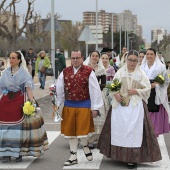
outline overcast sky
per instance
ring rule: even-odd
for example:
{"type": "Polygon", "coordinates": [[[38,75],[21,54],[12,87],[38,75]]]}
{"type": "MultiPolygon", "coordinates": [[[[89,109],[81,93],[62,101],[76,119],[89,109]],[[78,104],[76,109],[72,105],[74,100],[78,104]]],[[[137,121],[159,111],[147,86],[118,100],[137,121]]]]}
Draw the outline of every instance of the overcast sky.
{"type": "MultiPolygon", "coordinates": [[[[104,10],[107,12],[121,13],[125,10],[131,10],[133,14],[137,15],[139,25],[142,25],[143,29],[143,36],[146,40],[148,42],[152,41],[151,40],[151,30],[154,27],[160,28],[161,27],[167,29],[167,30],[169,34],[170,28],[170,0],[98,0],[98,10],[104,10]]],[[[96,0],[54,0],[55,2],[55,12],[57,12],[62,15],[62,19],[66,19],[74,21],[82,21],[83,19],[83,12],[86,11],[95,11],[96,9],[96,0]]],[[[35,3],[34,7],[37,12],[41,14],[42,18],[45,18],[48,12],[50,12],[51,8],[51,0],[36,0],[35,3]]],[[[24,5],[26,4],[27,0],[22,0],[19,5],[17,9],[21,14],[24,13],[24,5]]]]}

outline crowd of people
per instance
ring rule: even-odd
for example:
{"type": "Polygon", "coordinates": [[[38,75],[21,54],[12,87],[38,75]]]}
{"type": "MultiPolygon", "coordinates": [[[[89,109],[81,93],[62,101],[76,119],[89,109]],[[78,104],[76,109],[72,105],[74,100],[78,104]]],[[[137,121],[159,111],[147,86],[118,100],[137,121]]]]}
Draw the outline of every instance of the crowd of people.
{"type": "MultiPolygon", "coordinates": [[[[55,71],[57,99],[56,108],[59,110],[63,102],[61,129],[61,134],[68,140],[70,148],[70,157],[64,164],[64,166],[70,166],[78,163],[77,154],[77,150],[78,140],[80,139],[84,153],[88,161],[93,161],[93,153],[91,150],[95,147],[99,149],[102,154],[115,161],[126,162],[129,169],[134,168],[137,163],[146,162],[154,162],[162,159],[160,150],[157,138],[162,134],[170,132],[170,111],[167,93],[169,82],[168,71],[170,67],[170,62],[166,67],[165,62],[161,53],[157,53],[155,49],[150,48],[145,51],[138,52],[134,50],[127,51],[126,47],[122,47],[122,53],[117,56],[112,55],[113,49],[106,47],[100,52],[94,50],[84,62],[83,57],[80,51],[76,50],[71,52],[70,61],[71,59],[71,66],[67,67],[65,62],[64,51],[58,49],[55,58],[55,63],[56,67],[55,71]],[[107,87],[115,88],[115,81],[120,82],[120,88],[116,90],[112,90],[107,87]],[[163,84],[156,80],[156,76],[161,76],[163,84]]],[[[50,67],[50,60],[45,51],[41,51],[36,55],[32,48],[26,53],[24,57],[20,51],[12,52],[9,58],[9,67],[3,71],[0,81],[0,92],[1,96],[0,105],[1,108],[0,113],[0,156],[3,162],[9,162],[12,156],[18,161],[22,161],[22,156],[27,156],[29,155],[39,157],[48,149],[48,142],[46,133],[44,129],[44,122],[40,108],[36,114],[38,118],[31,116],[24,116],[21,107],[27,99],[33,103],[36,103],[32,92],[34,75],[38,74],[41,90],[45,88],[46,75],[45,70],[50,67]]]]}

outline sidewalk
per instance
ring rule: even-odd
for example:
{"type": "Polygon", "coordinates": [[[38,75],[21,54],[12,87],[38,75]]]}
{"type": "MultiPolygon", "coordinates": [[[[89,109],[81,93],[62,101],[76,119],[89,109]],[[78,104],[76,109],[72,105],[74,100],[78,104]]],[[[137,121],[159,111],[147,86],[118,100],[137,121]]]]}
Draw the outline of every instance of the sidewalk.
{"type": "MultiPolygon", "coordinates": [[[[45,88],[43,90],[39,88],[40,86],[40,84],[38,79],[38,75],[37,74],[34,78],[34,88],[33,92],[35,99],[39,102],[42,100],[49,99],[50,97],[50,92],[49,88],[51,84],[52,85],[54,82],[52,78],[53,77],[47,76],[46,79],[45,88]]],[[[66,60],[66,65],[67,67],[71,65],[70,60],[66,60]]],[[[55,83],[57,80],[56,78],[55,83]]]]}
{"type": "Polygon", "coordinates": [[[36,75],[34,78],[34,88],[33,92],[35,99],[39,102],[42,100],[50,98],[49,93],[50,95],[50,91],[49,88],[52,83],[53,85],[53,81],[52,78],[48,76],[47,78],[46,76],[46,80],[45,87],[43,90],[39,88],[40,86],[40,84],[38,80],[38,76],[36,75]]]}

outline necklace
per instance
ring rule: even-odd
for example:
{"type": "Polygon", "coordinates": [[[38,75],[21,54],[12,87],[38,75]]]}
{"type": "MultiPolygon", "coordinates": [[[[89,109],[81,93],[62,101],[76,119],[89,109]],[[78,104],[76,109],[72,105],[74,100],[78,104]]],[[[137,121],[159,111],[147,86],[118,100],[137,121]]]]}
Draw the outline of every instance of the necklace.
{"type": "Polygon", "coordinates": [[[153,62],[152,64],[148,64],[148,66],[150,69],[153,65],[153,62]]]}
{"type": "Polygon", "coordinates": [[[19,68],[20,67],[12,68],[11,66],[11,73],[14,74],[19,68]]]}
{"type": "Polygon", "coordinates": [[[99,65],[94,65],[90,64],[91,67],[95,70],[98,66],[99,65]]]}

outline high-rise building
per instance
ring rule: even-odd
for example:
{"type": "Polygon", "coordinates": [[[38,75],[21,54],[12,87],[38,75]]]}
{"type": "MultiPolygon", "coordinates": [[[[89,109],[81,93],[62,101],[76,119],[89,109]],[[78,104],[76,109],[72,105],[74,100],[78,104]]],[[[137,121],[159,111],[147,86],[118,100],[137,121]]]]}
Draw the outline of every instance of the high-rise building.
{"type": "Polygon", "coordinates": [[[125,10],[121,13],[117,14],[118,16],[118,20],[117,24],[118,23],[117,29],[119,32],[120,28],[120,26],[122,31],[135,32],[133,33],[137,34],[137,28],[138,30],[137,21],[137,15],[133,15],[131,11],[129,10],[125,10]]]}
{"type": "MultiPolygon", "coordinates": [[[[138,35],[142,37],[142,26],[138,27],[137,20],[137,15],[133,15],[131,11],[129,10],[124,10],[123,12],[118,14],[114,13],[113,14],[113,31],[116,32],[120,30],[120,26],[121,26],[121,30],[124,31],[133,32],[138,35]]],[[[98,13],[98,25],[101,25],[103,28],[103,32],[107,33],[111,28],[112,22],[112,13],[108,13],[104,11],[106,10],[100,10],[98,13]]],[[[86,25],[96,25],[96,12],[92,12],[86,11],[87,12],[83,12],[83,24],[86,25]]]]}
{"type": "MultiPolygon", "coordinates": [[[[98,25],[101,25],[103,28],[103,32],[106,33],[110,30],[109,29],[111,30],[112,20],[112,14],[113,16],[113,32],[116,32],[117,30],[117,15],[114,13],[106,13],[105,10],[100,10],[98,13],[98,25]]],[[[83,24],[86,25],[93,26],[91,25],[96,25],[96,12],[92,12],[86,11],[87,12],[83,12],[83,24]]]]}
{"type": "Polygon", "coordinates": [[[143,30],[141,25],[137,25],[136,35],[137,35],[141,37],[142,37],[143,33],[143,30]]]}
{"type": "Polygon", "coordinates": [[[157,41],[157,43],[158,43],[162,40],[164,35],[167,35],[167,30],[162,28],[158,28],[154,27],[152,31],[151,29],[151,42],[157,41]]]}

